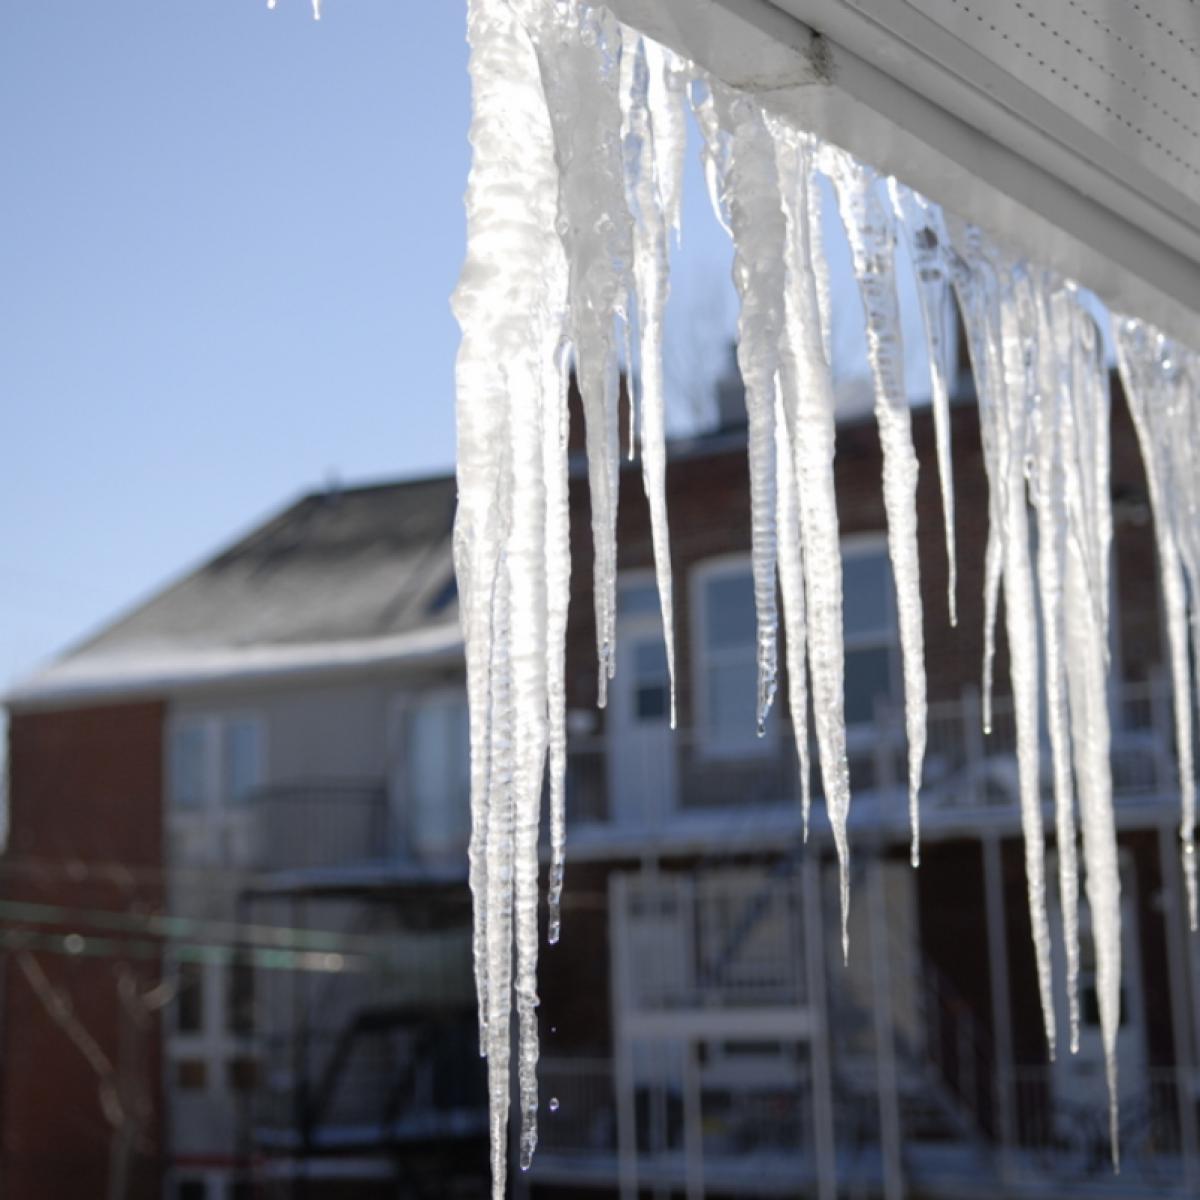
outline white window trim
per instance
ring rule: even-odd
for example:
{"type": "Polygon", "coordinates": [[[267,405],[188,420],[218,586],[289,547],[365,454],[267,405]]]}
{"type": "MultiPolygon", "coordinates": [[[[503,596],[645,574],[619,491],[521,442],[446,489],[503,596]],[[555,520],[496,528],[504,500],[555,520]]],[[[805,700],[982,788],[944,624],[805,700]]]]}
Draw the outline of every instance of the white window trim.
{"type": "MultiPolygon", "coordinates": [[[[709,723],[708,669],[710,662],[706,638],[707,624],[707,586],[718,577],[752,573],[752,558],[743,552],[706,558],[691,569],[689,583],[692,674],[693,726],[695,756],[700,759],[718,761],[742,760],[766,756],[777,750],[779,723],[776,713],[780,697],[778,693],[767,719],[764,733],[760,738],[755,731],[755,713],[748,713],[747,737],[715,739],[709,723]]],[[[782,637],[780,643],[780,662],[782,668],[782,637]]]]}

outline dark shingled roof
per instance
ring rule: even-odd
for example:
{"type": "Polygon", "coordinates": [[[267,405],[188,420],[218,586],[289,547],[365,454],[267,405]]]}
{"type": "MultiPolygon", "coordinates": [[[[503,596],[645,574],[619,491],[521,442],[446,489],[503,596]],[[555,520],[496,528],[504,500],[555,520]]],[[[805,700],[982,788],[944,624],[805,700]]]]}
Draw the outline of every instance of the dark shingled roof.
{"type": "Polygon", "coordinates": [[[67,657],[115,653],[149,645],[197,648],[278,645],[377,637],[457,620],[450,541],[457,490],[452,475],[405,482],[329,491],[309,495],[70,652],[67,657]]]}

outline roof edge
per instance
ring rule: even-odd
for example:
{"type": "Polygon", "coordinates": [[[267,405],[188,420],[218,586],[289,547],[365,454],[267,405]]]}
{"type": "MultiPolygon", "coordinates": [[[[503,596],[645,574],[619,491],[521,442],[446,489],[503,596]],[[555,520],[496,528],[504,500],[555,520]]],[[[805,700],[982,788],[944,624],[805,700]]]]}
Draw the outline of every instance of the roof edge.
{"type": "Polygon", "coordinates": [[[135,650],[60,661],[16,684],[1,700],[13,712],[55,708],[87,702],[104,702],[160,695],[215,686],[239,686],[281,679],[382,667],[457,660],[462,656],[463,640],[459,625],[454,623],[398,634],[369,638],[263,646],[224,646],[189,650],[144,648],[140,653],[135,650]]]}

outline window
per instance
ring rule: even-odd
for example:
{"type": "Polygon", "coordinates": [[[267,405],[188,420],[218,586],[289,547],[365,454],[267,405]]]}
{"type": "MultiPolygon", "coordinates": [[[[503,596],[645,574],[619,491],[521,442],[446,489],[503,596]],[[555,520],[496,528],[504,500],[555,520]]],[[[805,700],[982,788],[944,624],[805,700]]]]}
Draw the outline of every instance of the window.
{"type": "Polygon", "coordinates": [[[254,970],[251,963],[243,960],[235,960],[230,966],[227,973],[227,981],[228,985],[226,1015],[227,1026],[229,1033],[245,1035],[254,1032],[255,1002],[255,983],[254,970]]]}
{"type": "Polygon", "coordinates": [[[900,695],[897,656],[897,622],[892,573],[885,545],[874,540],[857,544],[852,540],[843,549],[843,620],[845,643],[845,716],[847,727],[874,724],[879,703],[894,702],[900,695]]]}
{"type": "Polygon", "coordinates": [[[190,722],[177,726],[174,730],[169,749],[171,802],[178,808],[199,809],[206,803],[208,784],[207,772],[208,762],[208,741],[206,724],[200,722],[190,722]]]}
{"type": "Polygon", "coordinates": [[[419,855],[448,856],[458,854],[466,845],[469,828],[469,732],[465,697],[459,692],[447,692],[419,700],[406,709],[404,717],[404,788],[410,844],[419,855]]]}
{"type": "Polygon", "coordinates": [[[254,1090],[258,1081],[258,1064],[255,1059],[242,1056],[229,1059],[227,1066],[227,1079],[230,1090],[237,1092],[248,1092],[254,1090]]]}
{"type": "Polygon", "coordinates": [[[250,717],[189,716],[175,721],[168,745],[168,777],[171,804],[177,809],[198,812],[214,806],[238,806],[246,803],[262,780],[262,726],[258,719],[250,717]]]}
{"type": "Polygon", "coordinates": [[[185,1091],[196,1091],[205,1089],[207,1085],[207,1064],[203,1059],[190,1058],[177,1060],[176,1065],[176,1082],[179,1089],[185,1091]]]}
{"type": "Polygon", "coordinates": [[[757,630],[752,577],[748,563],[706,569],[699,579],[697,592],[701,651],[698,675],[700,711],[704,750],[716,754],[745,753],[756,748],[757,671],[757,630]]]}
{"type": "Polygon", "coordinates": [[[668,719],[669,713],[669,677],[666,650],[660,635],[638,640],[633,647],[634,682],[634,710],[636,719],[640,721],[656,721],[668,719]]]}
{"type": "Polygon", "coordinates": [[[202,963],[186,961],[178,964],[177,972],[176,1029],[179,1034],[191,1034],[200,1033],[204,1027],[204,968],[202,963]]]}
{"type": "Polygon", "coordinates": [[[618,593],[618,617],[623,619],[658,615],[661,611],[657,587],[654,582],[628,581],[620,581],[618,593]]]}
{"type": "Polygon", "coordinates": [[[245,719],[227,721],[224,728],[223,783],[223,798],[225,803],[234,806],[246,803],[251,793],[260,781],[259,755],[259,725],[256,721],[245,719]]]}

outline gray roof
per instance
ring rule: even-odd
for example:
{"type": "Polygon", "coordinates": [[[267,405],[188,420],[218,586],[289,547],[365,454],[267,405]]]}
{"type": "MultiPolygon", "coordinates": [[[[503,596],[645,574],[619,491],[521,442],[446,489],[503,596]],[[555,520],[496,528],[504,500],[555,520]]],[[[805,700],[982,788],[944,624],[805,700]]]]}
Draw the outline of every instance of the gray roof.
{"type": "Polygon", "coordinates": [[[327,491],[309,495],[113,623],[13,690],[8,699],[14,704],[63,698],[63,690],[108,691],[144,691],[201,676],[209,680],[254,669],[311,669],[326,663],[347,665],[458,647],[459,642],[451,547],[456,488],[452,475],[404,482],[327,491]]]}

